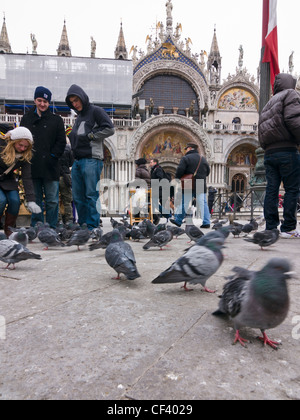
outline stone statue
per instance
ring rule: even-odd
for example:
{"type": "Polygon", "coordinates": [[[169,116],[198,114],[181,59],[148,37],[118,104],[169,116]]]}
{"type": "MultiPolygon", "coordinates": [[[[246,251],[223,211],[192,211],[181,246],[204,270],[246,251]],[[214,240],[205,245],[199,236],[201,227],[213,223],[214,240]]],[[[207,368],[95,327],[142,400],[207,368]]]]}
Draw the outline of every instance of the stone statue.
{"type": "Polygon", "coordinates": [[[173,8],[172,1],[170,0],[168,0],[167,4],[166,2],[167,13],[167,17],[168,19],[172,19],[172,12],[173,8]]]}
{"type": "Polygon", "coordinates": [[[244,46],[240,45],[239,50],[240,54],[239,55],[239,68],[242,69],[243,65],[244,52],[243,47],[244,46]]]}
{"type": "Polygon", "coordinates": [[[149,111],[150,115],[153,115],[154,109],[154,102],[153,98],[150,98],[150,102],[149,111]]]}
{"type": "Polygon", "coordinates": [[[31,37],[32,47],[32,54],[37,54],[37,48],[38,44],[34,34],[31,34],[30,37],[31,37]]]}
{"type": "Polygon", "coordinates": [[[91,58],[95,58],[96,48],[96,42],[92,36],[91,37],[91,58]]]}
{"type": "Polygon", "coordinates": [[[291,55],[289,57],[289,73],[292,74],[294,70],[294,65],[293,61],[294,51],[292,51],[291,55]]]}

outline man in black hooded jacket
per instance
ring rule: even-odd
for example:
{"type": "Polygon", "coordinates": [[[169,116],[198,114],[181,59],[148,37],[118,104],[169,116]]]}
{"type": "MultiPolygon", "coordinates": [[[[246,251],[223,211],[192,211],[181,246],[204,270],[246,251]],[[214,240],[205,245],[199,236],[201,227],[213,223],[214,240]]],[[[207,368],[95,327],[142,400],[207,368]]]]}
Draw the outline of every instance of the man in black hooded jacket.
{"type": "Polygon", "coordinates": [[[259,122],[259,138],[261,146],[265,151],[265,163],[267,183],[266,194],[264,206],[264,213],[266,221],[266,229],[271,230],[277,228],[280,222],[278,210],[279,198],[279,190],[282,181],[285,189],[283,222],[281,226],[281,237],[290,239],[300,238],[300,232],[296,229],[297,223],[296,213],[298,196],[300,185],[300,155],[298,149],[300,142],[300,95],[295,91],[296,81],[290,74],[285,74],[281,73],[276,76],[274,86],[274,95],[264,108],[261,114],[259,122]]]}
{"type": "Polygon", "coordinates": [[[78,215],[78,221],[80,225],[86,224],[90,230],[98,227],[100,223],[100,213],[99,184],[101,173],[103,168],[104,152],[104,139],[114,134],[114,128],[111,120],[105,111],[100,107],[91,104],[88,96],[82,88],[76,85],[72,85],[67,92],[66,104],[78,114],[75,124],[69,136],[70,141],[75,161],[72,168],[72,188],[73,198],[78,215]]]}

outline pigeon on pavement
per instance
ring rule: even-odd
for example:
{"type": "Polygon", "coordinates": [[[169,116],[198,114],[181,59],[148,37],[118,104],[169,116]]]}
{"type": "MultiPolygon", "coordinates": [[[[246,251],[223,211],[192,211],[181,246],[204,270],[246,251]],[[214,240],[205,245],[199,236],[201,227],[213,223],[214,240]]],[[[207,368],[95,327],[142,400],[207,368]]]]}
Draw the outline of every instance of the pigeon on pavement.
{"type": "Polygon", "coordinates": [[[162,249],[162,248],[168,244],[173,238],[173,236],[172,231],[168,230],[163,230],[153,235],[153,236],[150,240],[150,241],[146,243],[143,247],[144,250],[147,250],[151,248],[152,247],[159,247],[161,251],[162,249]]]}
{"type": "Polygon", "coordinates": [[[49,247],[54,247],[59,246],[64,247],[65,245],[61,240],[58,233],[47,225],[43,226],[40,226],[39,229],[37,236],[41,243],[45,246],[44,250],[48,250],[49,247]]]}
{"type": "Polygon", "coordinates": [[[259,245],[263,251],[263,248],[270,246],[278,241],[280,233],[278,229],[274,229],[272,230],[267,230],[255,233],[252,238],[244,238],[245,241],[253,243],[259,245]]]}
{"type": "Polygon", "coordinates": [[[206,288],[206,282],[219,268],[223,261],[223,256],[221,249],[223,246],[225,238],[220,236],[216,237],[213,237],[207,240],[204,245],[199,245],[197,244],[193,246],[181,257],[174,262],[171,266],[151,282],[155,284],[185,282],[183,288],[187,291],[191,290],[186,287],[186,283],[195,284],[200,283],[204,288],[205,291],[209,293],[214,293],[215,292],[206,288]]]}
{"type": "Polygon", "coordinates": [[[14,270],[16,263],[30,259],[41,259],[41,256],[32,252],[21,244],[11,239],[7,239],[0,241],[0,260],[7,263],[6,269],[10,269],[10,265],[12,264],[14,270]]]}
{"type": "Polygon", "coordinates": [[[276,350],[279,343],[270,340],[266,335],[265,330],[274,328],[281,324],[285,319],[288,313],[289,307],[289,298],[286,280],[291,278],[291,267],[288,260],[279,258],[273,258],[259,271],[249,271],[243,268],[235,267],[234,270],[235,274],[229,277],[229,281],[225,284],[219,305],[219,309],[212,315],[221,316],[228,315],[233,320],[236,334],[234,343],[238,342],[244,346],[247,341],[241,337],[239,332],[240,328],[245,327],[256,328],[260,329],[263,335],[261,339],[265,345],[269,345],[276,350]]]}
{"type": "Polygon", "coordinates": [[[89,229],[85,226],[78,230],[76,230],[74,231],[71,237],[66,244],[66,246],[73,246],[73,245],[77,246],[79,252],[80,250],[80,246],[82,246],[86,244],[90,238],[90,233],[89,229]]]}
{"type": "Polygon", "coordinates": [[[128,280],[133,280],[141,276],[140,275],[137,270],[136,264],[136,260],[132,249],[129,244],[124,242],[120,233],[117,229],[112,230],[112,235],[110,243],[107,247],[105,253],[105,258],[108,264],[116,271],[118,275],[116,279],[120,279],[120,273],[124,274],[128,280]]]}
{"type": "Polygon", "coordinates": [[[190,239],[190,243],[191,241],[195,241],[195,242],[203,236],[204,236],[204,234],[198,227],[194,225],[193,220],[191,216],[186,216],[186,221],[185,232],[190,239]]]}
{"type": "Polygon", "coordinates": [[[22,227],[20,228],[11,228],[9,229],[13,232],[12,233],[9,237],[9,239],[13,240],[20,243],[25,247],[28,245],[29,238],[28,237],[26,228],[22,227]]]}

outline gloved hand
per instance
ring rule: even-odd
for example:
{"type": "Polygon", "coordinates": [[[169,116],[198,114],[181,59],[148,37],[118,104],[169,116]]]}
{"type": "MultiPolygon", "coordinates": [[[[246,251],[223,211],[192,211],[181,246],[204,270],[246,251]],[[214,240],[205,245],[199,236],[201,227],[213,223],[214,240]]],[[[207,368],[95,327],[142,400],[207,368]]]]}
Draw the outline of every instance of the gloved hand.
{"type": "Polygon", "coordinates": [[[28,202],[26,208],[27,206],[28,211],[32,213],[37,214],[42,212],[41,208],[34,202],[28,202]]]}

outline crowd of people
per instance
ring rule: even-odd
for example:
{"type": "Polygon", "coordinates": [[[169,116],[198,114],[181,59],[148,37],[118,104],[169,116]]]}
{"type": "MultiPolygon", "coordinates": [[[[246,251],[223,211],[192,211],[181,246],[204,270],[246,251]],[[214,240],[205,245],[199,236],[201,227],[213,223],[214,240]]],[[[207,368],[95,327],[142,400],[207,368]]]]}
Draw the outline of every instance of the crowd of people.
{"type": "MultiPolygon", "coordinates": [[[[20,126],[1,134],[0,142],[0,220],[5,213],[4,231],[8,237],[11,233],[9,228],[15,226],[20,207],[19,184],[15,171],[20,170],[24,189],[27,209],[32,213],[30,225],[35,226],[37,222],[44,222],[44,217],[51,228],[56,228],[59,220],[67,222],[73,219],[73,203],[77,213],[79,225],[86,224],[90,231],[100,225],[99,198],[99,183],[104,161],[104,139],[114,134],[114,126],[108,115],[101,107],[91,104],[88,96],[82,88],[74,84],[69,88],[66,98],[67,105],[78,114],[74,126],[66,131],[61,117],[51,112],[50,105],[52,94],[46,87],[38,86],[34,93],[34,107],[22,117],[20,126]],[[64,215],[59,215],[59,194],[64,208],[64,215]]],[[[297,207],[299,203],[300,179],[300,98],[295,89],[296,81],[291,75],[282,73],[276,76],[273,96],[261,113],[258,128],[260,145],[265,151],[265,164],[267,185],[264,206],[264,213],[267,230],[277,229],[280,223],[278,210],[280,188],[283,183],[285,191],[283,203],[283,220],[280,228],[282,238],[300,238],[300,233],[297,229],[297,207]]],[[[188,143],[176,171],[175,178],[182,181],[182,200],[173,211],[175,189],[171,186],[168,199],[169,203],[164,202],[160,187],[157,199],[159,213],[154,215],[158,224],[159,216],[163,216],[180,228],[192,201],[200,213],[202,224],[201,228],[209,228],[214,199],[217,192],[213,187],[207,188],[207,178],[210,173],[210,167],[205,157],[200,154],[198,144],[188,143]],[[190,192],[183,179],[187,177],[191,179],[190,192]]],[[[150,170],[145,159],[141,158],[135,161],[137,167],[135,177],[145,181],[148,189],[152,187],[152,181],[171,180],[170,174],[164,171],[158,160],[154,158],[149,162],[150,170]]]]}

